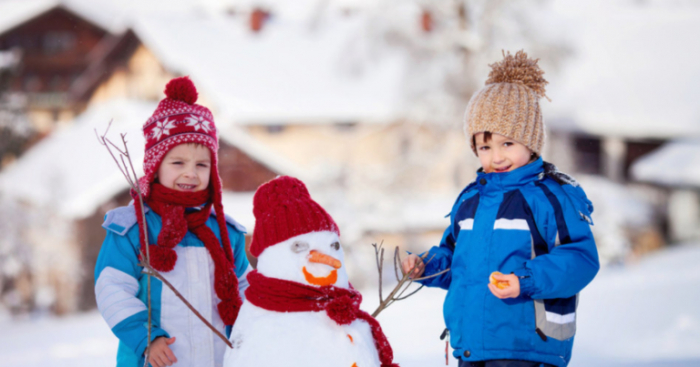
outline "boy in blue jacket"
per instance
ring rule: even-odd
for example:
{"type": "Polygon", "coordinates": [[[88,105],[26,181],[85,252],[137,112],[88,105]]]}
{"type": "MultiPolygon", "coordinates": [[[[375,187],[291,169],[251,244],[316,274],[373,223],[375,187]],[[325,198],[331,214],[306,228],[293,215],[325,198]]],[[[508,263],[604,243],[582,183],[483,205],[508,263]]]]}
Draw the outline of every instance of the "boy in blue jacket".
{"type": "Polygon", "coordinates": [[[444,305],[444,315],[454,353],[461,367],[507,367],[565,366],[569,363],[576,329],[578,294],[594,277],[599,269],[597,250],[590,228],[592,205],[579,185],[540,157],[544,141],[544,128],[538,99],[544,96],[546,82],[537,63],[520,50],[514,57],[508,53],[502,61],[494,64],[485,86],[471,97],[465,115],[465,132],[482,166],[475,181],[464,189],[453,206],[450,216],[451,223],[444,233],[440,246],[429,249],[425,265],[417,255],[409,255],[402,264],[405,273],[416,267],[412,276],[428,276],[449,268],[447,273],[421,281],[426,285],[448,290],[444,305]]]}
{"type": "MultiPolygon", "coordinates": [[[[143,127],[145,139],[144,174],[138,183],[144,199],[145,223],[141,211],[139,198],[132,190],[133,204],[107,212],[103,226],[107,232],[95,269],[95,291],[98,308],[106,322],[120,341],[117,357],[117,367],[144,367],[148,330],[148,310],[147,277],[141,264],[148,245],[151,265],[189,301],[193,307],[223,335],[227,335],[237,316],[247,284],[244,276],[250,271],[245,252],[244,228],[223,213],[222,186],[217,167],[218,137],[211,112],[205,107],[196,104],[197,92],[191,81],[184,77],[174,79],[166,85],[165,97],[143,127]]],[[[153,367],[174,366],[222,367],[226,343],[211,331],[161,280],[151,277],[152,330],[149,363],[153,367]]]]}

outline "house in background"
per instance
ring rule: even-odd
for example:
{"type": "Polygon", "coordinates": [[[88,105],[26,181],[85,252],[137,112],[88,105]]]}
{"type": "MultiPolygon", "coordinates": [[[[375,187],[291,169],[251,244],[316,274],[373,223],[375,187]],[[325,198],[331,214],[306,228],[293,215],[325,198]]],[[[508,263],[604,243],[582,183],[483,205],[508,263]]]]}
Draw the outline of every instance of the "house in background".
{"type": "Polygon", "coordinates": [[[122,66],[135,50],[133,39],[125,32],[124,28],[97,18],[76,3],[52,1],[4,1],[0,5],[0,50],[12,50],[20,54],[20,64],[9,85],[7,93],[24,96],[29,119],[41,136],[50,133],[59,122],[67,123],[86,108],[94,90],[102,76],[111,74],[114,70],[122,66]]]}

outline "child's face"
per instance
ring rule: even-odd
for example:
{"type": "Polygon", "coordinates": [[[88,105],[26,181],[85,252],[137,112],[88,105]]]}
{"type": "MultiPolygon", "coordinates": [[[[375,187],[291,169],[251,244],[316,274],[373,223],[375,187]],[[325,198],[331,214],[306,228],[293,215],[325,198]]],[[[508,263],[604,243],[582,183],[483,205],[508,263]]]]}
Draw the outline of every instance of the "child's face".
{"type": "Polygon", "coordinates": [[[491,138],[488,142],[484,141],[484,133],[477,133],[474,137],[478,157],[485,173],[490,173],[494,172],[498,173],[512,171],[529,163],[532,157],[532,151],[524,145],[514,140],[498,134],[492,133],[491,138]]]}
{"type": "Polygon", "coordinates": [[[180,191],[192,192],[202,190],[207,188],[209,183],[211,170],[211,153],[209,149],[204,146],[192,144],[181,144],[171,149],[164,158],[159,168],[157,175],[160,184],[168,188],[180,191]]]}

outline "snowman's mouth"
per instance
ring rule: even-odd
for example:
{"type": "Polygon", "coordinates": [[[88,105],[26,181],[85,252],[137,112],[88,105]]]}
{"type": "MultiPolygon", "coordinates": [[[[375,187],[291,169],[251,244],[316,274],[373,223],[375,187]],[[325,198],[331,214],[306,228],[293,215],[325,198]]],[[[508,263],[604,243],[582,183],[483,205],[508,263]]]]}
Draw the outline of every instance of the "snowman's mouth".
{"type": "Polygon", "coordinates": [[[303,267],[302,270],[306,280],[310,284],[320,286],[326,286],[335,284],[337,280],[337,270],[333,269],[327,276],[323,277],[317,277],[312,274],[306,270],[306,267],[303,267]]]}

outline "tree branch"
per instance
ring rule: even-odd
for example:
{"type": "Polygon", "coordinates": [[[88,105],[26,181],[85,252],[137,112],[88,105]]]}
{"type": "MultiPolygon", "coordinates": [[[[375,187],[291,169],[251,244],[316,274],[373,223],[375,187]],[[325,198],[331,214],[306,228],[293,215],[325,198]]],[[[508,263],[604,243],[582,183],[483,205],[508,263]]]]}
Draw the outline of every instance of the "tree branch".
{"type": "Polygon", "coordinates": [[[408,272],[404,273],[401,267],[401,259],[398,247],[395,248],[393,257],[394,271],[397,280],[397,284],[392,290],[386,298],[382,298],[382,291],[383,249],[381,245],[371,244],[375,249],[375,256],[377,263],[377,267],[379,274],[379,285],[380,293],[379,304],[377,308],[372,314],[373,317],[378,317],[379,313],[397,301],[404,300],[412,296],[422,289],[424,284],[404,296],[404,294],[409,288],[413,282],[432,278],[448,272],[449,268],[435,274],[414,279],[409,276],[417,270],[423,271],[427,265],[432,261],[435,255],[431,256],[426,262],[427,252],[420,256],[421,261],[415,263],[413,267],[408,272]],[[399,279],[399,270],[403,274],[399,279]]]}

